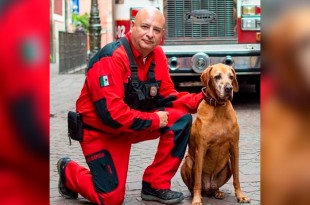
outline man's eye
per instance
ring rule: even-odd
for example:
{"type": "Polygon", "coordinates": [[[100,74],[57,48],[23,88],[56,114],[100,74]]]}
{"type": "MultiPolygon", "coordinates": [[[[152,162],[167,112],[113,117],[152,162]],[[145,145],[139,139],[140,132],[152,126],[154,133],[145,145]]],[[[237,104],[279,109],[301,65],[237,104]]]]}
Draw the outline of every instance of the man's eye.
{"type": "Polygon", "coordinates": [[[145,30],[149,28],[148,26],[144,25],[142,25],[141,28],[145,30]]]}
{"type": "Polygon", "coordinates": [[[162,31],[159,29],[154,29],[154,32],[158,34],[162,31]]]}

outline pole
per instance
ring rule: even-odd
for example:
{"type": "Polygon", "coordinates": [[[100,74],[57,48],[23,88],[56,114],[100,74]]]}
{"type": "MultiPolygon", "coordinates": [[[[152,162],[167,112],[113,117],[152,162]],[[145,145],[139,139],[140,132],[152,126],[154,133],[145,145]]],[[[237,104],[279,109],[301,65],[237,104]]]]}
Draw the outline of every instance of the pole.
{"type": "Polygon", "coordinates": [[[93,56],[100,50],[101,46],[101,27],[99,14],[98,5],[98,1],[96,0],[91,0],[91,7],[89,25],[90,44],[90,58],[93,56]]]}

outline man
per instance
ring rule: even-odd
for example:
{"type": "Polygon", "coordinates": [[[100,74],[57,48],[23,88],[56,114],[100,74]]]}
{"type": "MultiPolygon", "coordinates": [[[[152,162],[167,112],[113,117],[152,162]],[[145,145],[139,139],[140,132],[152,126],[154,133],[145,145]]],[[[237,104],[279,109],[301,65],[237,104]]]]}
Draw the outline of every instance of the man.
{"type": "Polygon", "coordinates": [[[81,114],[83,121],[86,126],[84,130],[83,139],[80,143],[85,157],[90,170],[79,165],[68,157],[58,160],[58,170],[60,175],[59,188],[60,194],[67,198],[77,198],[79,193],[92,202],[100,204],[122,204],[125,194],[125,188],[131,144],[152,139],[160,138],[157,152],[153,162],[146,169],[143,176],[141,198],[145,200],[153,200],[168,204],[175,204],[185,199],[182,193],[170,190],[171,179],[175,174],[184,155],[189,136],[189,132],[192,121],[191,113],[196,112],[198,104],[202,98],[202,94],[190,94],[186,92],[177,93],[170,78],[165,55],[159,45],[164,33],[165,19],[162,13],[155,8],[149,7],[141,10],[137,13],[135,21],[131,24],[131,31],[125,35],[138,68],[135,76],[134,66],[130,66],[130,58],[127,54],[123,42],[118,41],[110,43],[100,50],[91,60],[88,67],[85,83],[76,104],[77,112],[81,114]],[[146,90],[133,85],[138,75],[138,84],[143,85],[146,90]],[[133,94],[129,90],[135,90],[137,95],[133,94]],[[144,106],[150,102],[151,107],[144,106]]]}

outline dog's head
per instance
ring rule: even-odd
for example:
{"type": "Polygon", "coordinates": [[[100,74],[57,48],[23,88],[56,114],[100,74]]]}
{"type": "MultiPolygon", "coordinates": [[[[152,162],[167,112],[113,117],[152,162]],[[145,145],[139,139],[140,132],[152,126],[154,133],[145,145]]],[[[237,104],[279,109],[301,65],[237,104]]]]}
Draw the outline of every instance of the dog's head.
{"type": "Polygon", "coordinates": [[[233,92],[238,92],[239,88],[236,76],[235,70],[231,67],[227,65],[220,63],[219,64],[211,65],[206,69],[203,72],[200,77],[202,83],[209,91],[214,92],[215,98],[216,97],[222,100],[232,100],[233,98],[233,92]]]}

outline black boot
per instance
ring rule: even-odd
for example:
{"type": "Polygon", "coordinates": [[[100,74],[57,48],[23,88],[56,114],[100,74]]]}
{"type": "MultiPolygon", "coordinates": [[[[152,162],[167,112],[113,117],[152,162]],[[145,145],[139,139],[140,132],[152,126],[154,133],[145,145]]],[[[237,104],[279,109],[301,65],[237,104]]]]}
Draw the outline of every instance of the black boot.
{"type": "Polygon", "coordinates": [[[72,191],[65,186],[65,174],[64,172],[66,165],[72,160],[68,157],[62,157],[64,158],[60,158],[57,163],[57,167],[59,175],[59,179],[58,188],[60,194],[65,198],[70,199],[74,199],[78,198],[78,193],[72,191]]]}
{"type": "Polygon", "coordinates": [[[171,189],[157,189],[151,188],[151,187],[149,183],[143,182],[143,184],[141,193],[141,197],[143,200],[152,201],[157,201],[166,204],[174,204],[180,202],[184,199],[184,195],[180,192],[174,191],[169,190],[171,189]]]}

